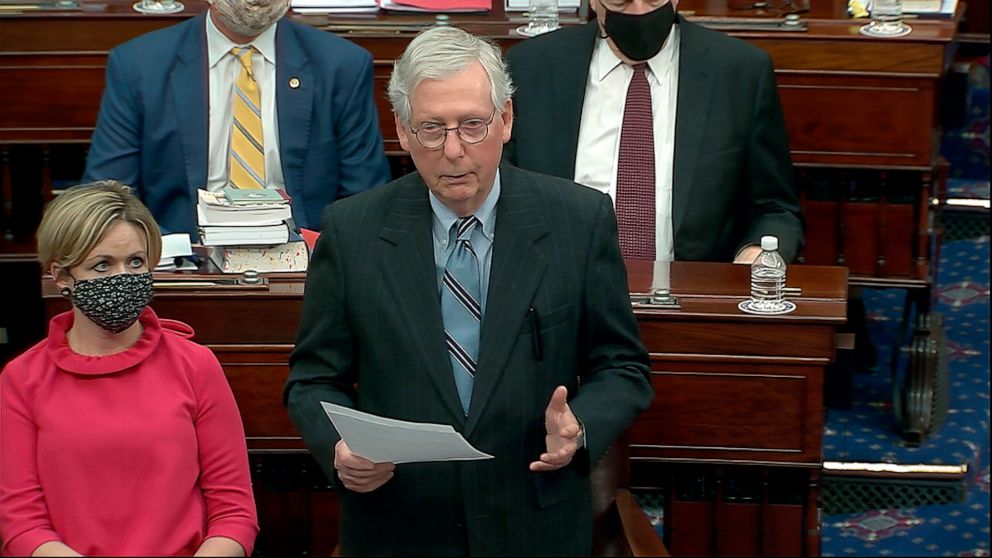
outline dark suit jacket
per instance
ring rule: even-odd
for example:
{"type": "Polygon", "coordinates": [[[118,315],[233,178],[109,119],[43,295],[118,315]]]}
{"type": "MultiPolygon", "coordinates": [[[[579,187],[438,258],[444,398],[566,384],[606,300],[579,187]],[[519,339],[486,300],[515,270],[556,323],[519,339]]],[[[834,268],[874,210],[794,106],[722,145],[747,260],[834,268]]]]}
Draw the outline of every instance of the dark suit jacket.
{"type": "MultiPolygon", "coordinates": [[[[673,228],[676,260],[731,261],[741,246],[760,243],[761,235],[776,235],[780,241],[780,251],[788,261],[796,257],[803,241],[803,225],[794,185],[782,111],[769,55],[752,45],[679,19],[681,33],[673,181],[673,228]]],[[[595,20],[584,26],[566,28],[522,42],[510,49],[506,56],[517,91],[514,97],[515,119],[512,137],[503,158],[521,168],[573,179],[584,93],[598,29],[595,20]]]]}
{"type": "MultiPolygon", "coordinates": [[[[165,232],[195,232],[196,189],[205,187],[208,168],[208,71],[204,14],[180,24],[143,35],[111,50],[107,64],[106,85],[83,180],[116,179],[133,187],[165,232]]],[[[336,35],[282,18],[276,26],[276,99],[281,165],[288,193],[292,196],[292,212],[297,225],[318,229],[323,208],[332,201],[389,181],[390,177],[372,92],[372,59],[368,52],[336,35]],[[299,88],[289,88],[290,78],[299,78],[299,88]]]]}
{"type": "Polygon", "coordinates": [[[652,400],[648,362],[630,306],[626,275],[617,245],[615,217],[608,197],[568,181],[503,166],[487,306],[483,320],[480,356],[469,417],[462,413],[444,342],[434,258],[428,190],[417,173],[330,206],[310,267],[300,329],[285,393],[291,417],[329,478],[334,482],[333,447],[339,438],[318,402],[328,401],[399,419],[451,424],[479,449],[496,457],[490,460],[398,465],[394,477],[376,491],[362,495],[342,489],[342,549],[344,553],[436,555],[451,554],[589,554],[591,543],[589,466],[652,400]],[[544,410],[556,385],[568,386],[571,408],[585,425],[589,453],[580,452],[568,467],[549,473],[533,473],[527,467],[545,448],[544,410]],[[527,309],[538,312],[539,331],[534,331],[527,309]],[[543,345],[543,360],[536,359],[535,335],[543,345]]]}

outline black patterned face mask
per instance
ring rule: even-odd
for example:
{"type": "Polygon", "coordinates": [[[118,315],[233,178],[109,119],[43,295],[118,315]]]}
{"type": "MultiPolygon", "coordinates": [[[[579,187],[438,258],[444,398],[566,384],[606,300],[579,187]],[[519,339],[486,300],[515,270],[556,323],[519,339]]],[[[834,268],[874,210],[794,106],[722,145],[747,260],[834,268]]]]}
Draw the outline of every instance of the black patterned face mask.
{"type": "Polygon", "coordinates": [[[118,334],[129,328],[134,323],[151,300],[154,292],[152,274],[147,272],[139,274],[122,273],[106,277],[76,281],[71,295],[73,303],[88,319],[105,330],[118,334]]]}

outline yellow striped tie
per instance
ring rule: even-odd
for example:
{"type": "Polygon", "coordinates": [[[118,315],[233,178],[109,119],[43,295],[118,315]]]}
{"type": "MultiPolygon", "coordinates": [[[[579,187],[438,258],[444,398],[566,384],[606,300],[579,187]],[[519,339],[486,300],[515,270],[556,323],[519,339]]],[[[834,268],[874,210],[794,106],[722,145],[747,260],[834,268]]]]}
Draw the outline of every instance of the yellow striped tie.
{"type": "Polygon", "coordinates": [[[238,188],[265,188],[266,182],[261,112],[261,98],[260,91],[252,70],[252,59],[253,47],[235,47],[231,52],[241,63],[242,69],[235,83],[233,98],[233,124],[231,134],[229,164],[229,181],[232,186],[238,188]]]}

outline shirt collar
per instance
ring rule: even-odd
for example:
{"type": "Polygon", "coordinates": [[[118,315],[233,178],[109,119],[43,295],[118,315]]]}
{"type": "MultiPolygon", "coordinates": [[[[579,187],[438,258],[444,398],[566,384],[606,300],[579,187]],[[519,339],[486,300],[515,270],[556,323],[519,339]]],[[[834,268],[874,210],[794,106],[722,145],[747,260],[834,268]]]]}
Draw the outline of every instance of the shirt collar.
{"type": "MultiPolygon", "coordinates": [[[[492,242],[494,238],[495,218],[495,211],[501,190],[501,183],[499,170],[497,170],[492,189],[486,199],[474,215],[481,222],[483,235],[492,242]]],[[[439,240],[448,238],[449,232],[451,227],[459,217],[455,213],[436,197],[434,193],[429,191],[429,198],[434,218],[433,225],[435,238],[439,240]]]]}
{"type": "MultiPolygon", "coordinates": [[[[680,38],[680,32],[679,25],[673,24],[672,29],[661,50],[653,57],[647,61],[648,65],[655,80],[667,73],[677,61],[676,57],[680,38]]],[[[606,38],[597,38],[590,69],[590,74],[596,81],[603,81],[609,74],[623,63],[616,55],[610,47],[606,38]]]]}
{"type": "MultiPolygon", "coordinates": [[[[214,68],[233,48],[245,46],[233,42],[218,29],[212,20],[212,14],[208,11],[206,18],[206,32],[208,52],[208,68],[214,68]]],[[[275,38],[277,24],[272,24],[250,43],[268,63],[275,64],[275,38]]]]}

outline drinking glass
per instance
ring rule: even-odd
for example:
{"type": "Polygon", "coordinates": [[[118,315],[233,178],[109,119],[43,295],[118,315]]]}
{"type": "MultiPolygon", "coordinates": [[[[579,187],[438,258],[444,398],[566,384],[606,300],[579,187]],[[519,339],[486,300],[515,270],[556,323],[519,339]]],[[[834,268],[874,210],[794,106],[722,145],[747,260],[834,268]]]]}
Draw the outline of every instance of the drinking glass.
{"type": "Polygon", "coordinates": [[[872,21],[859,29],[862,34],[874,37],[897,37],[907,35],[912,31],[911,27],[902,21],[902,0],[872,0],[870,9],[870,13],[872,21]]]}
{"type": "Polygon", "coordinates": [[[137,12],[152,14],[167,14],[180,12],[184,9],[184,5],[180,2],[176,0],[140,0],[134,3],[133,7],[137,12]]]}
{"type": "Polygon", "coordinates": [[[533,36],[548,32],[553,31],[559,28],[559,9],[558,0],[529,0],[528,13],[527,12],[528,24],[517,29],[518,33],[527,36],[533,36]]]}

